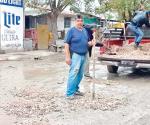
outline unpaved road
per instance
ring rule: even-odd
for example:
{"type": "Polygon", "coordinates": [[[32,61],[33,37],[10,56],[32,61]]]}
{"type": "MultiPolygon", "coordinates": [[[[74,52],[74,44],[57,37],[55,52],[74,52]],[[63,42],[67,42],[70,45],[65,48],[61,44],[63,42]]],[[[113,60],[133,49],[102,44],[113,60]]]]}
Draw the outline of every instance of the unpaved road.
{"type": "MultiPolygon", "coordinates": [[[[0,64],[0,125],[149,125],[150,123],[150,71],[146,71],[134,72],[129,68],[120,68],[117,75],[108,74],[105,66],[103,66],[96,62],[96,80],[88,79],[84,78],[83,82],[82,80],[81,90],[85,92],[85,97],[79,97],[75,100],[69,101],[64,98],[65,92],[67,77],[69,67],[64,63],[64,57],[63,53],[52,53],[50,56],[41,58],[41,60],[37,60],[29,59],[31,60],[13,61],[1,61],[0,64]],[[91,94],[93,82],[95,86],[96,95],[94,100],[92,100],[91,94]]],[[[91,65],[91,74],[92,72],[92,63],[91,65]]]]}

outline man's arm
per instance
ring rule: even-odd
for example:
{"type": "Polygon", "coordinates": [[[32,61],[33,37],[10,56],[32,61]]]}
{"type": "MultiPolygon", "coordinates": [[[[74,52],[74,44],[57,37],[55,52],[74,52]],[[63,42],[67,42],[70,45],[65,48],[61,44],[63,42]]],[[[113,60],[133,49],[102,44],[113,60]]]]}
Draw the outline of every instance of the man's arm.
{"type": "Polygon", "coordinates": [[[65,58],[66,64],[70,65],[71,63],[71,59],[70,55],[69,44],[67,43],[65,43],[65,58]]]}
{"type": "Polygon", "coordinates": [[[70,47],[72,36],[72,29],[70,29],[67,33],[67,35],[65,37],[65,58],[66,64],[70,65],[71,64],[71,60],[70,47]]]}

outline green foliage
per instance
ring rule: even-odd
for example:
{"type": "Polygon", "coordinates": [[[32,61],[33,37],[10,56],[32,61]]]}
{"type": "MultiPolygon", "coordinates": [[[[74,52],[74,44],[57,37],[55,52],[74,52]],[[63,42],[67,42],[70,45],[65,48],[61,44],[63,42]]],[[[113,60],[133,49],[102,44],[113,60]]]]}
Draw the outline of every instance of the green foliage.
{"type": "Polygon", "coordinates": [[[85,10],[85,12],[89,13],[93,13],[95,10],[94,6],[93,6],[95,2],[94,0],[93,1],[89,0],[84,0],[85,10]]]}
{"type": "Polygon", "coordinates": [[[95,5],[95,0],[75,0],[75,1],[71,6],[71,10],[73,10],[73,11],[78,13],[83,12],[87,13],[88,14],[94,14],[95,12],[95,7],[94,3],[95,5]]]}
{"type": "Polygon", "coordinates": [[[130,20],[134,14],[136,10],[145,9],[150,9],[150,1],[148,0],[108,0],[106,1],[102,0],[98,0],[100,4],[100,7],[96,8],[96,12],[98,13],[102,13],[110,11],[114,11],[118,13],[120,21],[121,20],[130,20]]]}

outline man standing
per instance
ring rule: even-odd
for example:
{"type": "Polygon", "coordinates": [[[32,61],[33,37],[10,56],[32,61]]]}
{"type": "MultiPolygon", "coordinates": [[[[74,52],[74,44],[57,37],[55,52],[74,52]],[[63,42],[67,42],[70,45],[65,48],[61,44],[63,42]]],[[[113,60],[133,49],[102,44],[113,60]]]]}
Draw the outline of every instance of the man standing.
{"type": "Polygon", "coordinates": [[[144,34],[143,33],[141,29],[140,29],[145,23],[145,26],[150,27],[149,18],[150,20],[150,11],[142,11],[144,12],[137,13],[133,19],[132,19],[130,24],[128,25],[128,29],[132,31],[134,33],[135,37],[135,48],[138,48],[140,43],[142,39],[144,34]]]}
{"type": "Polygon", "coordinates": [[[72,27],[68,32],[65,38],[65,50],[66,62],[69,66],[70,64],[69,78],[68,76],[67,90],[66,95],[68,99],[74,99],[75,95],[79,95],[82,96],[83,94],[83,93],[79,91],[79,85],[82,79],[84,73],[84,69],[87,55],[88,49],[88,47],[93,45],[95,43],[91,41],[88,41],[89,38],[88,37],[87,31],[83,28],[83,22],[82,17],[81,15],[77,15],[75,22],[75,27],[72,27]]]}
{"type": "MultiPolygon", "coordinates": [[[[94,46],[89,46],[88,51],[86,63],[85,67],[85,71],[84,76],[88,78],[92,78],[90,74],[90,70],[89,72],[90,68],[90,59],[92,55],[92,47],[94,46]]],[[[92,27],[93,29],[95,28],[89,25],[85,25],[84,27],[86,30],[88,34],[89,40],[90,41],[94,40],[93,39],[93,32],[92,27]]],[[[103,47],[103,44],[95,41],[95,46],[98,47],[103,47]]]]}

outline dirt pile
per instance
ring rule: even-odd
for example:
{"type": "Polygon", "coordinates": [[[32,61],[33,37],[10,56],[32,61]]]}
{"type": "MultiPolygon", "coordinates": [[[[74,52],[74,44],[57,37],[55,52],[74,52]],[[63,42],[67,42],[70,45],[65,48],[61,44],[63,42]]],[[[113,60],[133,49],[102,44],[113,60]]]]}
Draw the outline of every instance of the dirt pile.
{"type": "Polygon", "coordinates": [[[135,44],[124,45],[123,47],[119,47],[115,45],[111,46],[110,51],[106,52],[109,53],[106,55],[111,55],[111,57],[121,58],[126,59],[142,59],[140,60],[145,59],[150,59],[150,44],[148,43],[146,44],[142,44],[139,48],[135,48],[134,45],[135,44]]]}

